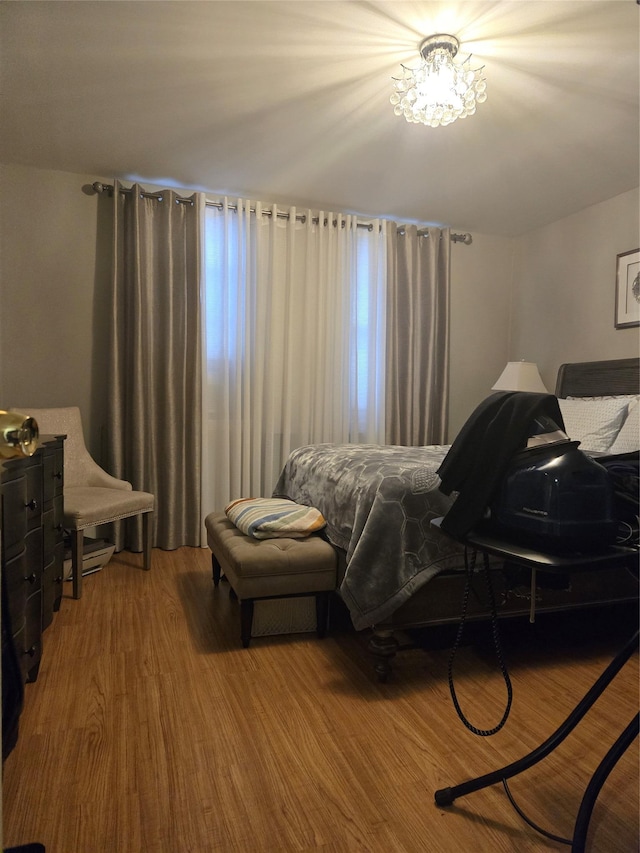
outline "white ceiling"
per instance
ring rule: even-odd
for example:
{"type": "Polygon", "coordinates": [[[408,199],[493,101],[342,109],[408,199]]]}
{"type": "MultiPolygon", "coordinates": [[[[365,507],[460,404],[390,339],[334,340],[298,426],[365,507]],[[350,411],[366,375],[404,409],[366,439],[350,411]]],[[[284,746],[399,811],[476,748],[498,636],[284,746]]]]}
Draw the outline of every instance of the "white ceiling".
{"type": "Polygon", "coordinates": [[[147,2],[21,2],[0,2],[1,73],[0,161],[105,177],[132,178],[275,202],[385,216],[404,221],[435,222],[489,234],[518,235],[639,186],[639,7],[634,0],[546,0],[346,2],[342,0],[224,0],[147,2]],[[399,73],[400,62],[415,66],[423,37],[437,32],[456,34],[477,65],[484,64],[489,98],[472,117],[435,129],[409,123],[393,114],[390,77],[399,73]]]}

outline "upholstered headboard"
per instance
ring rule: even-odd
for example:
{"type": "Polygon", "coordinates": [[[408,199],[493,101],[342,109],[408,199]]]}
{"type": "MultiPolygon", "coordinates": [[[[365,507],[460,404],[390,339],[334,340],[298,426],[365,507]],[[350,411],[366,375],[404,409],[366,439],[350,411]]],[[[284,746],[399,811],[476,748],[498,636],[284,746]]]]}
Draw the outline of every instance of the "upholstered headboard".
{"type": "Polygon", "coordinates": [[[562,364],[558,370],[555,394],[559,397],[572,396],[576,397],[609,395],[640,394],[640,358],[626,358],[622,359],[562,364]]]}

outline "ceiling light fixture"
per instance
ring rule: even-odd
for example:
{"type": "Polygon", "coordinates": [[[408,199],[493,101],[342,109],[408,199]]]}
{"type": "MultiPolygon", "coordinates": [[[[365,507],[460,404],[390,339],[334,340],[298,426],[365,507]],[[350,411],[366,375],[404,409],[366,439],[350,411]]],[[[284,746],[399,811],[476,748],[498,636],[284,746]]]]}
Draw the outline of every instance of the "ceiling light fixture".
{"type": "Polygon", "coordinates": [[[390,99],[396,115],[403,115],[410,123],[421,123],[433,127],[448,125],[457,119],[475,114],[477,104],[487,101],[486,81],[483,75],[483,67],[470,69],[471,56],[462,62],[454,62],[460,46],[458,38],[445,34],[438,34],[426,38],[420,45],[422,60],[420,68],[412,69],[402,65],[403,78],[394,78],[394,92],[390,99]]]}

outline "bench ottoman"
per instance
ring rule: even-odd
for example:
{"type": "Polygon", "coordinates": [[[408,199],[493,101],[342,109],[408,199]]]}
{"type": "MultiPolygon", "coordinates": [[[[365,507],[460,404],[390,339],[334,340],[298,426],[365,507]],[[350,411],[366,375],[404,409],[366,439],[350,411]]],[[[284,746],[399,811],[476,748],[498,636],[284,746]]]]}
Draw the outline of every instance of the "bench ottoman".
{"type": "Polygon", "coordinates": [[[321,638],[326,632],[328,620],[329,594],[336,589],[337,555],[332,545],[319,535],[312,535],[303,539],[283,538],[256,539],[243,533],[223,513],[210,513],[205,519],[208,545],[212,553],[213,583],[217,587],[223,573],[240,602],[242,647],[249,647],[252,634],[254,600],[308,596],[315,595],[317,635],[321,638]]]}

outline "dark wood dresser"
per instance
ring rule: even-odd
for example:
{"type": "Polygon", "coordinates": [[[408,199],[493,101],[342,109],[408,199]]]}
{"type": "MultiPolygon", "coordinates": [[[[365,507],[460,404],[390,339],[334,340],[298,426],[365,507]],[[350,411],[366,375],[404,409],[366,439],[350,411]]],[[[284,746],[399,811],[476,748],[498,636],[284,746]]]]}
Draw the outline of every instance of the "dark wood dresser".
{"type": "Polygon", "coordinates": [[[2,549],[2,571],[6,589],[9,626],[24,681],[36,681],[41,660],[43,631],[52,621],[54,612],[59,609],[62,595],[64,551],[63,534],[63,488],[64,436],[45,436],[40,437],[40,445],[33,456],[10,459],[4,462],[0,477],[2,549]]]}

